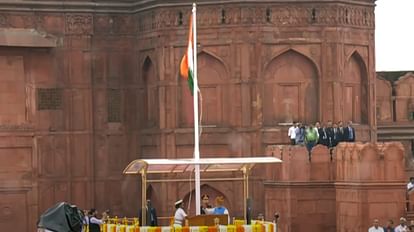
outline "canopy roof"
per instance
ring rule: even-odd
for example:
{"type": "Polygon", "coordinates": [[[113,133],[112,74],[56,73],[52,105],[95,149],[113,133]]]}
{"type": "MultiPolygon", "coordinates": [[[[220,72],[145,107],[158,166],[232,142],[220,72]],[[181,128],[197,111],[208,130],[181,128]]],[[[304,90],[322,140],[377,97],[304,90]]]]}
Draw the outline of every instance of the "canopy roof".
{"type": "Polygon", "coordinates": [[[138,159],[133,161],[127,166],[123,172],[125,174],[143,174],[144,172],[148,174],[173,173],[193,172],[196,164],[200,165],[200,172],[225,172],[249,170],[254,167],[255,164],[278,163],[283,162],[279,159],[274,157],[245,157],[243,158],[205,158],[197,160],[193,159],[138,159]]]}

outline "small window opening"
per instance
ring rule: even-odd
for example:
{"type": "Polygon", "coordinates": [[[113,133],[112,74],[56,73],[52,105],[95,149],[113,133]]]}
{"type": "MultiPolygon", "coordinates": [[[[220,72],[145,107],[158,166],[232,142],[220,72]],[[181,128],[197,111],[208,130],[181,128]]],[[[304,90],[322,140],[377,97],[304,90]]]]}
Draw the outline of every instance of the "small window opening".
{"type": "Polygon", "coordinates": [[[223,25],[226,21],[226,18],[225,11],[223,8],[221,11],[221,22],[223,25]]]}
{"type": "Polygon", "coordinates": [[[271,9],[267,8],[266,11],[266,22],[271,22],[271,9]]]}
{"type": "Polygon", "coordinates": [[[183,21],[183,13],[180,11],[178,15],[178,25],[182,25],[183,21]]]}

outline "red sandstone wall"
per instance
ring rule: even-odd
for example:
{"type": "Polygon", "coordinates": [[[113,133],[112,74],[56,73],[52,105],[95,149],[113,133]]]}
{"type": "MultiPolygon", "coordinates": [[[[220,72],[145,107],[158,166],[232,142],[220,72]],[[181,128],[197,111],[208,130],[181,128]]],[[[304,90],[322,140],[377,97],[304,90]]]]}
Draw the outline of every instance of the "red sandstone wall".
{"type": "Polygon", "coordinates": [[[336,231],[336,219],[335,214],[336,210],[335,193],[335,163],[331,161],[329,152],[325,146],[316,146],[312,154],[312,162],[309,162],[308,153],[305,147],[295,146],[269,146],[267,149],[267,154],[271,154],[283,160],[282,164],[275,166],[269,165],[267,169],[267,180],[265,187],[266,216],[271,218],[275,212],[279,212],[281,216],[279,229],[282,231],[336,231]]]}
{"type": "MultiPolygon", "coordinates": [[[[45,2],[28,6],[34,11],[27,11],[24,1],[18,1],[12,11],[3,11],[0,15],[0,27],[25,29],[30,42],[32,28],[56,40],[56,47],[39,47],[35,40],[21,48],[6,45],[10,42],[1,37],[0,60],[2,99],[9,99],[0,108],[0,134],[4,138],[0,160],[5,171],[0,176],[3,184],[0,195],[5,210],[0,216],[2,229],[18,225],[17,231],[27,231],[33,228],[40,213],[58,201],[69,201],[83,208],[96,207],[100,210],[110,208],[113,214],[133,216],[137,214],[140,196],[139,180],[135,177],[122,177],[121,172],[128,162],[137,158],[172,158],[192,156],[193,139],[187,99],[185,82],[178,78],[178,64],[185,49],[188,12],[181,7],[158,7],[132,14],[129,8],[124,6],[76,3],[46,7],[45,2]],[[181,26],[178,11],[184,12],[181,26]],[[39,89],[47,89],[40,98],[39,89]]],[[[200,86],[203,92],[203,134],[201,138],[201,153],[203,157],[237,157],[263,154],[267,145],[288,143],[287,126],[279,125],[295,119],[307,122],[351,119],[359,123],[357,137],[361,141],[375,140],[374,79],[374,10],[373,1],[364,5],[342,4],[299,4],[288,2],[284,5],[254,4],[208,5],[199,8],[200,86]],[[313,19],[308,18],[313,9],[322,13],[313,19]],[[273,13],[266,20],[267,8],[273,13]],[[227,15],[221,20],[223,8],[227,15]]],[[[186,183],[178,185],[154,185],[152,198],[161,216],[170,216],[172,212],[171,203],[178,198],[187,197],[192,188],[186,183]]],[[[212,182],[204,190],[213,194],[224,194],[234,215],[242,215],[242,204],[239,200],[238,182],[229,184],[212,182]]],[[[257,214],[265,209],[262,175],[253,181],[252,195],[257,201],[255,209],[257,214]]],[[[312,172],[310,180],[328,182],[324,171],[312,172]]],[[[307,181],[302,172],[293,171],[287,175],[303,184],[307,181]]],[[[313,199],[326,188],[324,184],[309,191],[313,199]]],[[[322,163],[301,166],[307,170],[319,169],[322,163]]],[[[329,215],[325,209],[318,210],[324,215],[329,215]]],[[[300,199],[299,192],[295,190],[295,198],[300,199]]]]}
{"type": "Polygon", "coordinates": [[[357,231],[365,231],[372,223],[373,219],[377,218],[383,223],[390,218],[397,222],[399,217],[405,215],[405,204],[406,194],[405,181],[406,183],[404,149],[400,143],[381,143],[376,145],[372,144],[342,144],[338,147],[336,152],[337,172],[336,192],[337,206],[337,227],[342,231],[352,230],[357,231]]]}
{"type": "Polygon", "coordinates": [[[135,186],[137,179],[133,177],[126,178],[122,176],[122,170],[130,160],[136,158],[136,123],[135,114],[126,116],[115,107],[123,104],[122,100],[127,84],[129,92],[138,92],[137,84],[133,85],[131,80],[136,78],[133,32],[129,16],[114,15],[110,16],[85,13],[77,14],[19,12],[1,13],[0,18],[0,28],[22,29],[26,33],[9,41],[28,41],[25,47],[4,47],[4,37],[0,38],[2,45],[0,52],[0,73],[1,89],[0,134],[2,138],[0,153],[1,173],[0,197],[1,201],[0,226],[4,231],[33,231],[39,214],[59,201],[67,201],[83,208],[97,207],[100,211],[109,207],[114,214],[137,216],[139,193],[135,186]],[[46,48],[34,39],[31,29],[36,29],[49,37],[56,39],[56,47],[46,48]],[[109,114],[121,114],[122,124],[109,122],[109,114]],[[107,93],[107,88],[119,90],[121,94],[112,98],[107,93]]]}
{"type": "Polygon", "coordinates": [[[266,153],[281,158],[283,162],[280,167],[268,166],[266,176],[269,180],[265,183],[266,215],[271,217],[277,210],[281,214],[280,227],[283,231],[302,231],[309,227],[313,231],[352,231],[363,232],[369,228],[374,218],[378,218],[382,224],[389,219],[396,221],[400,217],[405,215],[405,199],[406,195],[405,183],[406,179],[405,172],[404,150],[402,144],[396,143],[363,144],[358,143],[341,143],[335,150],[332,161],[327,149],[321,146],[315,147],[312,153],[313,160],[309,163],[307,151],[303,147],[279,146],[269,146],[266,153]]]}

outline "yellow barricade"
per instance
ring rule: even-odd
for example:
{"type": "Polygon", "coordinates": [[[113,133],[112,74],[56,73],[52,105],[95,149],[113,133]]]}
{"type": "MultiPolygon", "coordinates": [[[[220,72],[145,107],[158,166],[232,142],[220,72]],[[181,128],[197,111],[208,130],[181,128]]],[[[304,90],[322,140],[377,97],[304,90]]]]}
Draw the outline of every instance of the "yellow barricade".
{"type": "Polygon", "coordinates": [[[234,225],[220,226],[208,226],[190,227],[186,226],[182,227],[167,226],[159,227],[151,227],[147,226],[143,227],[139,227],[138,219],[129,219],[125,218],[121,219],[113,218],[108,220],[106,224],[102,225],[102,232],[275,232],[276,224],[268,222],[258,221],[252,221],[252,225],[247,225],[243,224],[245,220],[234,220],[234,225]]]}
{"type": "Polygon", "coordinates": [[[245,221],[243,220],[236,219],[234,220],[233,221],[235,226],[241,226],[245,224],[245,221]]]}

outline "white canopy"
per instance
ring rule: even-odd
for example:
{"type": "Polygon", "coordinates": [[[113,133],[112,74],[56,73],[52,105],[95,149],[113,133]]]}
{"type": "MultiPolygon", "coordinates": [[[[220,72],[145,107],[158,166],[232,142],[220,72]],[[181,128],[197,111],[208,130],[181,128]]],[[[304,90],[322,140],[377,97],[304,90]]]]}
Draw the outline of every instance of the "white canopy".
{"type": "Polygon", "coordinates": [[[200,172],[221,172],[242,171],[249,170],[257,164],[276,163],[283,162],[279,159],[274,157],[245,157],[243,158],[202,158],[198,160],[192,159],[138,159],[131,162],[123,171],[124,174],[143,174],[144,171],[146,174],[175,173],[193,172],[196,164],[200,165],[200,172]]]}
{"type": "MultiPolygon", "coordinates": [[[[246,200],[249,195],[248,185],[249,173],[252,168],[257,164],[282,163],[280,159],[273,157],[244,157],[242,158],[217,158],[185,159],[138,159],[131,162],[123,171],[124,174],[140,174],[142,179],[142,185],[141,189],[142,193],[142,218],[146,218],[145,206],[146,196],[147,182],[156,181],[147,179],[147,174],[173,174],[189,172],[194,172],[196,164],[200,166],[200,172],[233,172],[238,171],[243,173],[243,194],[244,214],[246,218],[246,200]]],[[[232,179],[237,180],[234,178],[218,178],[224,181],[232,179]]],[[[163,178],[157,181],[168,182],[170,181],[163,178]]],[[[145,226],[145,219],[141,223],[145,226]]]]}

